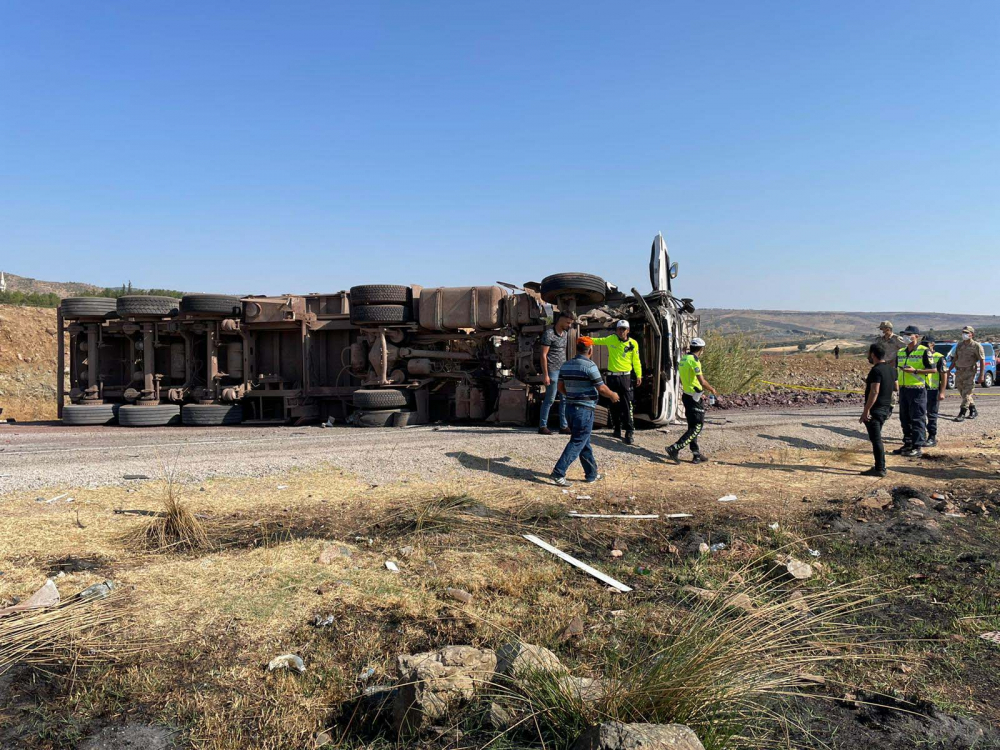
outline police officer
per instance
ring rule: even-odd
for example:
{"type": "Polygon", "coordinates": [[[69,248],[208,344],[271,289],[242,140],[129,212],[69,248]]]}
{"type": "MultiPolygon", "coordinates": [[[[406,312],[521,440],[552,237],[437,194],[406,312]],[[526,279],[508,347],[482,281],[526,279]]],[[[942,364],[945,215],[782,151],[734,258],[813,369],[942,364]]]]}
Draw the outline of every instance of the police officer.
{"type": "Polygon", "coordinates": [[[927,422],[927,436],[924,447],[932,447],[938,444],[936,438],[937,433],[939,405],[945,398],[947,383],[944,361],[944,355],[935,351],[935,340],[928,336],[923,339],[923,345],[927,347],[932,371],[926,376],[927,422]]]}
{"type": "Polygon", "coordinates": [[[956,345],[949,370],[956,370],[956,384],[962,399],[959,413],[956,422],[964,422],[967,411],[969,420],[976,418],[978,414],[973,398],[973,392],[975,383],[983,384],[985,375],[985,355],[982,345],[973,339],[975,332],[973,326],[967,326],[962,329],[962,341],[956,345]]]}
{"type": "Polygon", "coordinates": [[[931,364],[927,348],[919,343],[921,337],[919,329],[914,326],[908,326],[903,332],[903,337],[909,340],[906,347],[897,353],[897,383],[899,390],[899,408],[901,425],[903,433],[903,446],[893,452],[906,457],[918,458],[922,456],[922,450],[926,437],[927,395],[926,376],[934,371],[931,364]]]}
{"type": "Polygon", "coordinates": [[[634,396],[632,376],[634,372],[636,388],[642,383],[642,371],[638,343],[629,336],[631,326],[627,320],[619,320],[616,325],[616,334],[593,339],[594,344],[608,347],[608,370],[606,378],[607,386],[620,397],[618,402],[612,406],[610,414],[615,438],[621,439],[624,428],[624,443],[630,445],[634,443],[634,415],[633,410],[634,396]]]}
{"type": "Polygon", "coordinates": [[[693,456],[693,463],[701,463],[706,459],[701,452],[698,443],[698,438],[703,429],[705,410],[703,401],[704,391],[717,395],[716,391],[703,376],[700,354],[705,346],[705,340],[695,337],[691,342],[689,353],[681,359],[679,371],[683,392],[682,401],[688,428],[678,441],[667,447],[666,452],[669,459],[676,460],[684,447],[690,446],[693,456]]]}

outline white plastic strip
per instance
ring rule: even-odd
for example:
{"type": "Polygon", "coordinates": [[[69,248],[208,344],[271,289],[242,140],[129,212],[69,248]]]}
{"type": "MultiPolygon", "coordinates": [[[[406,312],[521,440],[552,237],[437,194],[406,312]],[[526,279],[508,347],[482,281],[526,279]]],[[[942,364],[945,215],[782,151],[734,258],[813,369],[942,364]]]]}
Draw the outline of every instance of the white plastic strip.
{"type": "Polygon", "coordinates": [[[577,559],[548,544],[535,535],[522,535],[525,539],[578,568],[619,591],[626,593],[631,592],[632,588],[612,578],[577,559]]]}
{"type": "Polygon", "coordinates": [[[579,513],[575,511],[569,511],[568,516],[575,518],[606,519],[622,519],[645,520],[651,520],[660,518],[659,514],[638,515],[626,514],[599,514],[579,513]]]}

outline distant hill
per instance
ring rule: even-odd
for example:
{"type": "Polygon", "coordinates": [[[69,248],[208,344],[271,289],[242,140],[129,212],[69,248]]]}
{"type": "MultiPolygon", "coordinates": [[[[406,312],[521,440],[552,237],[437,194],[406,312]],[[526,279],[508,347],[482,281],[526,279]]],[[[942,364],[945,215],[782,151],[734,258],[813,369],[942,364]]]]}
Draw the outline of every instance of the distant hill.
{"type": "Polygon", "coordinates": [[[54,294],[61,298],[71,296],[83,296],[101,292],[103,288],[90,284],[78,282],[58,282],[44,281],[15,275],[4,271],[7,292],[21,292],[25,294],[54,294]]]}
{"type": "Polygon", "coordinates": [[[767,342],[838,338],[863,340],[876,335],[879,323],[885,319],[893,322],[897,331],[912,323],[924,331],[954,331],[965,325],[972,325],[978,329],[993,330],[1000,329],[1000,315],[971,315],[898,311],[882,312],[868,312],[752,310],[700,308],[702,330],[716,330],[726,333],[742,332],[752,334],[767,342]]]}

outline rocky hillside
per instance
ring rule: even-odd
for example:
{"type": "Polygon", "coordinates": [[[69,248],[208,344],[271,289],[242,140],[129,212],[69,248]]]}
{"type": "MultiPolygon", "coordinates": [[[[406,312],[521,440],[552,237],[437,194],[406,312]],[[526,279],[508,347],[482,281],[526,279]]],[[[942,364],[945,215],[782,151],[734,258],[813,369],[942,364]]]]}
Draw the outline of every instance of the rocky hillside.
{"type": "Polygon", "coordinates": [[[0,305],[0,405],[3,409],[2,418],[12,417],[20,421],[56,418],[56,381],[57,343],[56,317],[54,309],[0,305]]]}
{"type": "Polygon", "coordinates": [[[102,288],[91,284],[76,282],[58,282],[44,281],[16,275],[4,271],[7,292],[17,292],[43,294],[53,293],[60,297],[77,296],[84,296],[102,291],[102,288]]]}

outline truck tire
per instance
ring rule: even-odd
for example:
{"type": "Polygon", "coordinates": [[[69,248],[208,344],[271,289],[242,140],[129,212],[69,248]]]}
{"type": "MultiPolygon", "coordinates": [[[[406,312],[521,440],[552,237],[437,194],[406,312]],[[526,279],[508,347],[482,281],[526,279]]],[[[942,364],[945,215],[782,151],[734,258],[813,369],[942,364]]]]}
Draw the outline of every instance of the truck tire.
{"type": "Polygon", "coordinates": [[[176,425],[181,423],[180,406],[175,404],[161,404],[148,406],[132,405],[122,405],[118,411],[119,425],[127,427],[144,427],[176,425]]]}
{"type": "Polygon", "coordinates": [[[376,325],[402,323],[409,322],[412,317],[410,308],[402,305],[376,305],[363,305],[351,308],[350,317],[352,323],[357,325],[370,324],[376,325]]]}
{"type": "Polygon", "coordinates": [[[227,295],[203,294],[192,294],[181,297],[179,308],[181,313],[202,313],[217,314],[229,317],[239,317],[242,312],[242,306],[239,297],[227,295]]]}
{"type": "Polygon", "coordinates": [[[377,305],[409,305],[412,299],[411,287],[400,285],[374,284],[372,285],[362,285],[351,287],[350,292],[350,302],[352,306],[377,305]]]}
{"type": "Polygon", "coordinates": [[[76,426],[110,425],[117,422],[118,416],[119,404],[96,404],[92,405],[78,404],[68,404],[63,407],[63,415],[62,420],[65,425],[76,426]]]}
{"type": "Polygon", "coordinates": [[[122,318],[137,316],[166,317],[177,314],[179,300],[170,297],[139,295],[120,296],[117,300],[117,312],[122,318]]]}
{"type": "Polygon", "coordinates": [[[243,418],[242,407],[237,404],[184,404],[181,409],[181,421],[184,425],[193,426],[204,426],[237,425],[241,423],[243,418]]]}
{"type": "Polygon", "coordinates": [[[365,410],[355,412],[354,418],[356,426],[365,427],[391,427],[395,426],[397,415],[405,413],[402,409],[380,409],[378,410],[365,410]]]}
{"type": "Polygon", "coordinates": [[[382,389],[362,389],[354,391],[352,402],[357,409],[372,409],[376,410],[393,409],[408,406],[410,402],[409,394],[404,390],[389,388],[382,389]]]}
{"type": "Polygon", "coordinates": [[[106,318],[117,312],[116,300],[112,298],[90,297],[70,297],[62,300],[60,304],[63,319],[76,319],[84,317],[93,317],[106,318]]]}
{"type": "Polygon", "coordinates": [[[545,277],[541,283],[541,295],[544,301],[553,304],[558,303],[559,296],[574,296],[580,304],[600,304],[605,300],[607,291],[607,284],[602,278],[594,275],[582,273],[560,273],[545,277]]]}
{"type": "Polygon", "coordinates": [[[681,309],[684,312],[689,314],[694,313],[696,309],[691,298],[682,298],[681,301],[682,304],[681,309]]]}
{"type": "Polygon", "coordinates": [[[609,426],[610,422],[610,416],[608,407],[598,405],[595,407],[594,414],[594,428],[604,428],[609,426]]]}

